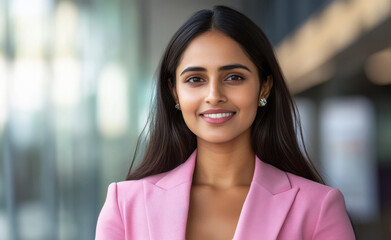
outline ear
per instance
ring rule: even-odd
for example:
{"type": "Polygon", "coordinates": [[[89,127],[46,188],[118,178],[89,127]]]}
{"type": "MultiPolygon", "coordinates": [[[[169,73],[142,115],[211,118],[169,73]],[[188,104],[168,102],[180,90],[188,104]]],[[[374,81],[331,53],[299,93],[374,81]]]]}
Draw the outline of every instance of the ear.
{"type": "Polygon", "coordinates": [[[267,99],[269,97],[271,90],[273,86],[273,79],[272,75],[268,75],[266,79],[267,80],[262,83],[259,99],[260,100],[261,98],[265,98],[267,99]]]}
{"type": "Polygon", "coordinates": [[[170,90],[175,102],[178,103],[178,99],[176,89],[173,85],[171,79],[168,79],[168,83],[170,90]]]}

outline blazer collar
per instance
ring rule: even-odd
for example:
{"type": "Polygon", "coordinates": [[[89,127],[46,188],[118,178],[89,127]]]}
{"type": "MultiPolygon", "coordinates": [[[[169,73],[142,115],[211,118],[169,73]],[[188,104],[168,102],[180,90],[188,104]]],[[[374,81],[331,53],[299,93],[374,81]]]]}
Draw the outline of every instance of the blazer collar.
{"type": "MultiPolygon", "coordinates": [[[[297,188],[292,188],[286,173],[270,165],[263,162],[257,157],[255,157],[255,168],[252,182],[241,212],[235,233],[234,239],[251,239],[255,238],[270,239],[276,239],[280,229],[293,202],[298,190],[297,188]]],[[[151,239],[160,239],[181,240],[185,239],[186,227],[190,197],[190,193],[197,153],[196,149],[187,160],[187,161],[171,171],[144,179],[144,190],[147,216],[149,224],[151,239]]]]}
{"type": "Polygon", "coordinates": [[[155,185],[163,189],[169,190],[178,186],[184,183],[192,183],[193,173],[194,173],[195,165],[197,154],[197,150],[195,150],[186,161],[174,169],[166,173],[163,173],[164,177],[159,180],[155,185]]]}
{"type": "Polygon", "coordinates": [[[299,188],[293,188],[286,173],[270,165],[263,162],[257,157],[255,159],[255,167],[253,179],[247,196],[242,209],[233,239],[241,240],[242,239],[277,239],[281,228],[298,192],[299,188]]]}

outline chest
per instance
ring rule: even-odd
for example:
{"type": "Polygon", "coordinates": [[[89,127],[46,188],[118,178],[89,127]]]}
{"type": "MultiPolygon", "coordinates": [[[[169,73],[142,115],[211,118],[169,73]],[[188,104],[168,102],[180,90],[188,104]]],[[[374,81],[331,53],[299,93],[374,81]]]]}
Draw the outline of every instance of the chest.
{"type": "Polygon", "coordinates": [[[222,239],[232,239],[235,233],[236,227],[239,220],[240,214],[249,189],[249,186],[238,187],[227,190],[216,190],[209,187],[200,187],[194,186],[191,191],[188,216],[186,230],[186,240],[198,239],[202,239],[206,240],[211,239],[217,240],[222,239]]]}

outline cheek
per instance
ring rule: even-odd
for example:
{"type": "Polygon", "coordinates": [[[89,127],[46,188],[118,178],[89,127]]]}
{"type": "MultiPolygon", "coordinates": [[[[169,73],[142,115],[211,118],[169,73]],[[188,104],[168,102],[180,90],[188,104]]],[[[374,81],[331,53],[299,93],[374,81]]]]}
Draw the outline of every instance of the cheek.
{"type": "Polygon", "coordinates": [[[257,106],[258,96],[258,92],[257,92],[252,89],[244,89],[244,90],[240,92],[236,92],[235,94],[232,94],[231,100],[243,111],[254,111],[256,112],[258,105],[257,106]]]}
{"type": "Polygon", "coordinates": [[[197,98],[198,94],[196,92],[187,90],[185,89],[181,89],[178,93],[179,103],[180,101],[181,106],[186,107],[191,107],[200,100],[197,98]]]}
{"type": "Polygon", "coordinates": [[[252,88],[252,90],[247,89],[247,91],[246,91],[241,94],[236,94],[233,100],[232,98],[232,100],[241,112],[238,114],[239,120],[244,125],[242,125],[247,127],[251,126],[256,116],[256,115],[258,108],[258,92],[255,92],[252,88]]]}
{"type": "Polygon", "coordinates": [[[186,123],[189,119],[197,114],[197,109],[200,104],[202,100],[200,96],[201,95],[194,92],[195,91],[191,91],[180,89],[182,90],[178,92],[178,97],[181,108],[182,113],[186,123]]]}

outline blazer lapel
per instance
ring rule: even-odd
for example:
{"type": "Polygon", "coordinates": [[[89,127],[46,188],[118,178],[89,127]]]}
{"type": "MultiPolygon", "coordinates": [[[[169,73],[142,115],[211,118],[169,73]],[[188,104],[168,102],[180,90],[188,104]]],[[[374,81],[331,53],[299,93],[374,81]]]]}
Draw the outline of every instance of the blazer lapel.
{"type": "Polygon", "coordinates": [[[255,169],[252,183],[241,212],[238,224],[235,232],[234,239],[277,239],[279,232],[290,209],[298,191],[298,188],[292,188],[286,173],[268,164],[264,163],[257,158],[256,157],[255,169]]]}
{"type": "MultiPolygon", "coordinates": [[[[242,209],[235,233],[234,239],[240,240],[245,239],[277,239],[280,230],[298,191],[298,188],[292,188],[286,173],[268,164],[264,163],[256,157],[254,175],[250,188],[242,209]]],[[[191,187],[197,152],[195,150],[186,162],[169,172],[155,177],[160,178],[156,183],[153,179],[144,181],[144,195],[150,235],[150,240],[181,240],[185,239],[191,187]]]]}
{"type": "Polygon", "coordinates": [[[163,177],[155,183],[147,181],[144,181],[144,194],[146,206],[146,211],[149,225],[150,239],[153,240],[181,240],[185,239],[187,218],[190,198],[190,193],[196,157],[196,151],[194,151],[192,155],[182,164],[168,173],[162,173],[163,177]]]}

